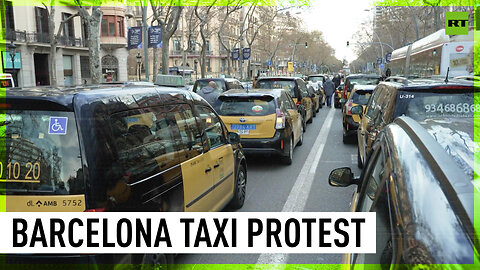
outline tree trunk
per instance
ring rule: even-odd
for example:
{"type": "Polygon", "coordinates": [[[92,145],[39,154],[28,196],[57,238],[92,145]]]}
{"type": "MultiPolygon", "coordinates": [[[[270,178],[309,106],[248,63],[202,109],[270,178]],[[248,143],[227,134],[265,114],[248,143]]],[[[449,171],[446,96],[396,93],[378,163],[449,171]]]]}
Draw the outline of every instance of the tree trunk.
{"type": "Polygon", "coordinates": [[[55,6],[51,6],[48,15],[48,23],[49,35],[50,45],[49,64],[48,62],[49,69],[50,85],[54,87],[58,86],[57,85],[57,76],[56,71],[57,73],[56,64],[56,56],[57,40],[55,34],[55,23],[54,19],[55,15],[55,6]]]}
{"type": "Polygon", "coordinates": [[[167,35],[162,35],[162,74],[167,75],[169,74],[169,41],[170,37],[165,36],[167,35]]]}
{"type": "Polygon", "coordinates": [[[93,84],[98,84],[102,82],[102,72],[100,56],[100,29],[102,14],[100,7],[96,6],[92,8],[92,14],[88,17],[82,12],[82,16],[87,23],[88,31],[88,35],[87,46],[89,50],[89,55],[90,69],[91,79],[93,84]]]}
{"type": "Polygon", "coordinates": [[[206,69],[205,60],[206,51],[205,53],[206,47],[206,43],[204,40],[200,54],[200,62],[201,78],[205,78],[206,76],[206,69]]]}

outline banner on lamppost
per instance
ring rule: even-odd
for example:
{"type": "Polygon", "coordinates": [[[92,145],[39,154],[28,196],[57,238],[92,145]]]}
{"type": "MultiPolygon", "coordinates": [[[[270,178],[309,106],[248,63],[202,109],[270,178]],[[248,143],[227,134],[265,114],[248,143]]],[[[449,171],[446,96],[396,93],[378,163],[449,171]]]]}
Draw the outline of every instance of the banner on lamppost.
{"type": "Polygon", "coordinates": [[[243,48],[242,51],[242,59],[245,60],[250,60],[251,54],[251,49],[249,48],[243,48]]]}
{"type": "Polygon", "coordinates": [[[142,48],[142,27],[130,27],[128,30],[128,36],[127,40],[128,44],[127,46],[128,50],[133,49],[138,49],[142,48]]]}
{"type": "Polygon", "coordinates": [[[231,59],[234,60],[240,60],[240,49],[238,48],[234,48],[231,53],[231,59]]]}
{"type": "Polygon", "coordinates": [[[385,56],[386,63],[390,62],[391,58],[392,53],[391,55],[391,53],[387,53],[385,56]]]}
{"type": "Polygon", "coordinates": [[[148,29],[148,48],[161,48],[162,44],[162,35],[161,26],[150,26],[148,29]]]}
{"type": "Polygon", "coordinates": [[[288,72],[293,72],[294,70],[294,63],[291,61],[289,61],[288,64],[288,72]]]}

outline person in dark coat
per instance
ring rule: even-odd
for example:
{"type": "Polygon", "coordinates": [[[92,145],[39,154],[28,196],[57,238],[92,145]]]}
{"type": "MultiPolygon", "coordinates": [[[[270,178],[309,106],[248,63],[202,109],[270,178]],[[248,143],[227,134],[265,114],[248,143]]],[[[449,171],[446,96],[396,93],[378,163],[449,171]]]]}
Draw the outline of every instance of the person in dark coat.
{"type": "Polygon", "coordinates": [[[219,95],[217,91],[216,90],[217,85],[216,84],[214,81],[210,81],[207,86],[204,87],[198,91],[198,94],[202,97],[212,106],[214,106],[214,105],[217,100],[219,95]]]}
{"type": "Polygon", "coordinates": [[[335,85],[330,78],[324,83],[324,89],[326,97],[327,105],[329,107],[331,107],[331,99],[335,90],[335,85]]]}
{"type": "Polygon", "coordinates": [[[340,85],[341,81],[341,79],[339,75],[338,74],[332,79],[333,83],[334,81],[335,89],[340,85]]]}

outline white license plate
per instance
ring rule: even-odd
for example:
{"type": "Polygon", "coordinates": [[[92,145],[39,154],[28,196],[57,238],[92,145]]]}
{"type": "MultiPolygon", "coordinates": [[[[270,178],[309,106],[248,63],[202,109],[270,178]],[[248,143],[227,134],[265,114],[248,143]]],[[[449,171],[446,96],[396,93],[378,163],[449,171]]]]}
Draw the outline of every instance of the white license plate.
{"type": "Polygon", "coordinates": [[[250,130],[239,130],[236,132],[240,135],[248,135],[250,130]]]}

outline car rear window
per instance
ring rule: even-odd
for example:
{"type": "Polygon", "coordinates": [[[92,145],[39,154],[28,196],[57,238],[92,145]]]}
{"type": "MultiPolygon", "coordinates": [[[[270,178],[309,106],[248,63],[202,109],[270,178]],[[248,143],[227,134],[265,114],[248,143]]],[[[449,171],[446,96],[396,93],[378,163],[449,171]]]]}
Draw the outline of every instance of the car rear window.
{"type": "Polygon", "coordinates": [[[320,82],[324,83],[323,82],[324,77],[322,76],[309,76],[307,80],[313,82],[320,82]]]}
{"type": "Polygon", "coordinates": [[[225,83],[223,80],[199,80],[197,81],[196,82],[193,91],[197,93],[199,90],[207,86],[210,81],[214,81],[215,82],[217,86],[216,89],[218,93],[219,93],[223,92],[227,90],[225,83]]]}
{"type": "Polygon", "coordinates": [[[294,80],[269,79],[264,79],[266,80],[260,80],[255,84],[255,88],[264,89],[282,89],[287,90],[287,91],[292,97],[296,97],[295,92],[294,94],[295,82],[294,80]]]}
{"type": "Polygon", "coordinates": [[[5,147],[0,150],[0,194],[47,195],[51,194],[67,195],[84,194],[84,185],[80,151],[74,113],[70,112],[44,111],[8,110],[6,114],[1,114],[0,125],[0,139],[5,147]]]}
{"type": "Polygon", "coordinates": [[[352,97],[352,99],[353,103],[361,105],[366,105],[372,93],[372,91],[356,90],[358,91],[355,91],[352,97]]]}
{"type": "Polygon", "coordinates": [[[229,97],[221,96],[215,105],[215,109],[219,115],[228,116],[263,116],[275,113],[276,109],[275,103],[273,97],[229,97]]]}
{"type": "Polygon", "coordinates": [[[474,102],[473,88],[470,89],[467,88],[463,89],[454,89],[442,91],[432,91],[428,92],[412,91],[398,91],[395,112],[395,117],[403,115],[406,115],[413,118],[418,121],[433,118],[463,118],[467,117],[473,119],[475,111],[480,112],[480,105],[475,105],[474,102]]]}
{"type": "Polygon", "coordinates": [[[356,78],[349,78],[349,84],[353,86],[354,85],[375,85],[379,84],[380,80],[380,78],[370,77],[360,77],[356,78]]]}

